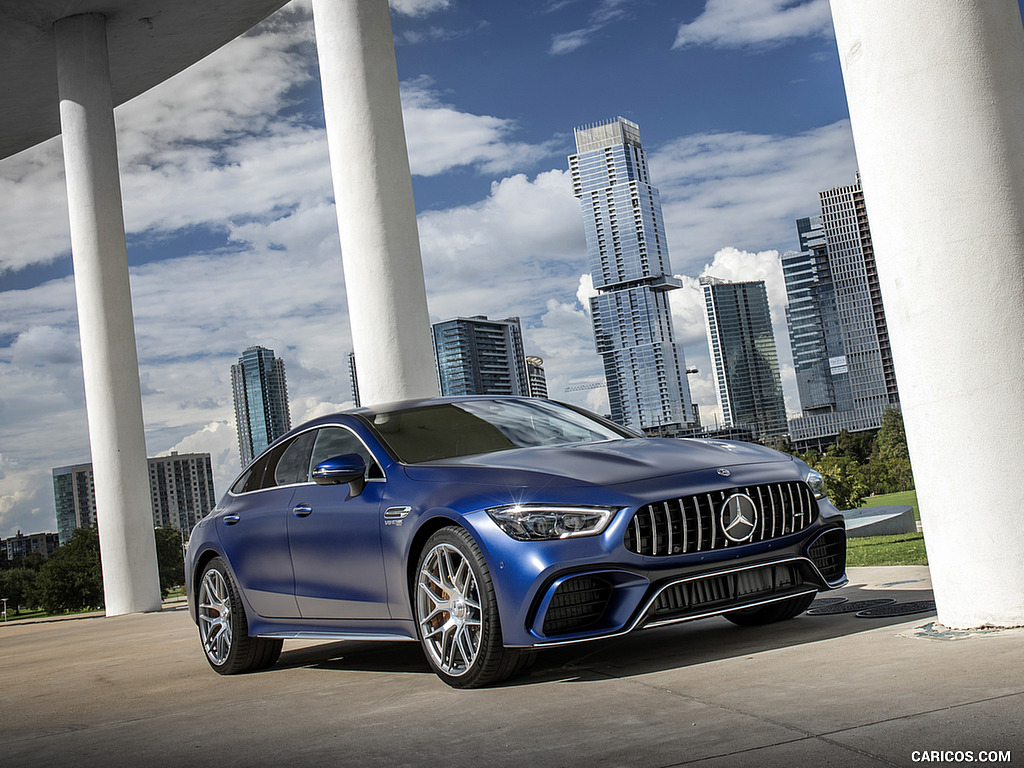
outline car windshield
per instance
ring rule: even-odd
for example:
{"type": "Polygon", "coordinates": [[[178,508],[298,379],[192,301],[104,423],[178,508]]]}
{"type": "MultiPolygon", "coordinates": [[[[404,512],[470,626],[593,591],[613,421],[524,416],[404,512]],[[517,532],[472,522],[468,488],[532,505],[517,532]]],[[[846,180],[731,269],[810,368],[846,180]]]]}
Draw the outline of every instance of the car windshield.
{"type": "Polygon", "coordinates": [[[431,405],[375,414],[369,418],[378,435],[397,458],[404,463],[417,463],[525,447],[548,446],[622,439],[631,435],[574,410],[545,400],[469,400],[431,405]]]}

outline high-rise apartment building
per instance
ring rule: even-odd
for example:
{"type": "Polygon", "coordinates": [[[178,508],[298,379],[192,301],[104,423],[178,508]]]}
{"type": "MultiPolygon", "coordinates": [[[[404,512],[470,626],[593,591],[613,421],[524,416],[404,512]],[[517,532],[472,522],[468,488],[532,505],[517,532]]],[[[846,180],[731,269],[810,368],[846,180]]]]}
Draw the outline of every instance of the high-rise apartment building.
{"type": "MultiPolygon", "coordinates": [[[[173,451],[169,456],[149,458],[148,463],[153,521],[155,527],[171,527],[179,529],[187,536],[197,522],[216,505],[211,456],[207,453],[179,454],[173,451]]],[[[92,463],[53,468],[52,474],[59,541],[61,545],[68,543],[75,528],[96,526],[96,503],[92,463]]]]}
{"type": "Polygon", "coordinates": [[[432,336],[441,394],[445,396],[487,394],[529,396],[530,391],[519,317],[498,320],[490,320],[484,315],[469,317],[461,317],[433,324],[432,336]]]}
{"type": "Polygon", "coordinates": [[[19,530],[16,535],[6,539],[0,539],[0,560],[14,561],[33,554],[37,554],[45,559],[55,551],[59,545],[59,539],[58,534],[45,532],[30,534],[24,534],[19,530]]]}
{"type": "Polygon", "coordinates": [[[603,360],[612,420],[630,427],[661,433],[686,430],[700,423],[685,374],[686,366],[682,345],[675,343],[667,292],[680,287],[682,282],[672,276],[659,193],[651,183],[637,124],[620,118],[575,129],[577,153],[568,158],[576,197],[580,200],[588,253],[588,265],[597,294],[589,300],[596,347],[603,360]]]}
{"type": "Polygon", "coordinates": [[[284,361],[274,356],[274,351],[257,345],[244,350],[236,365],[231,366],[231,378],[241,463],[243,468],[276,439],[291,429],[291,424],[284,361]]]}
{"type": "Polygon", "coordinates": [[[763,281],[731,282],[703,276],[700,280],[704,292],[708,340],[715,375],[717,398],[725,427],[749,428],[755,438],[765,443],[787,433],[787,418],[766,287],[763,281]]]}
{"type": "Polygon", "coordinates": [[[548,398],[548,392],[545,373],[543,366],[544,362],[543,359],[537,356],[526,356],[526,364],[529,392],[530,397],[544,398],[548,398]]]}
{"type": "Polygon", "coordinates": [[[782,260],[789,301],[787,317],[803,417],[790,422],[791,438],[796,445],[809,444],[835,437],[841,430],[860,431],[879,428],[883,410],[900,405],[863,193],[858,178],[857,183],[820,192],[821,215],[797,220],[800,253],[786,253],[782,260]]]}

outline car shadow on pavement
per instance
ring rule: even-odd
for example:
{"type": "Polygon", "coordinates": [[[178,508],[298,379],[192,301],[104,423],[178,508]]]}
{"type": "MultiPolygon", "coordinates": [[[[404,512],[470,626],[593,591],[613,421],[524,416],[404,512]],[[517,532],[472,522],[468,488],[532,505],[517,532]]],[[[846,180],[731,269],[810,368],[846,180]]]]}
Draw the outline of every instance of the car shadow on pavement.
{"type": "MultiPolygon", "coordinates": [[[[499,685],[508,687],[558,682],[584,682],[636,676],[814,643],[910,622],[918,627],[936,619],[934,609],[914,614],[875,618],[857,617],[854,612],[819,615],[803,614],[793,619],[763,626],[743,627],[717,617],[636,632],[620,637],[539,650],[531,668],[524,674],[499,685]]],[[[286,648],[274,669],[305,667],[341,671],[364,671],[431,674],[418,642],[386,642],[340,641],[286,648]]],[[[907,584],[898,590],[887,591],[861,584],[847,586],[838,592],[851,603],[881,598],[892,598],[901,604],[932,600],[931,589],[915,589],[907,584]]]]}

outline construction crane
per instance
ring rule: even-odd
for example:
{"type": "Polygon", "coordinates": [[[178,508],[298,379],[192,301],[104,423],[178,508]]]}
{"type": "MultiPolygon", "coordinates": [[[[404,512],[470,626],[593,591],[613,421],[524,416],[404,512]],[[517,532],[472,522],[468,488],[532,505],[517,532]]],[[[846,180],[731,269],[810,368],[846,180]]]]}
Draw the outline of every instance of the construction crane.
{"type": "Polygon", "coordinates": [[[586,383],[574,384],[566,387],[564,392],[568,392],[581,391],[602,388],[608,385],[604,382],[588,382],[586,383]]]}

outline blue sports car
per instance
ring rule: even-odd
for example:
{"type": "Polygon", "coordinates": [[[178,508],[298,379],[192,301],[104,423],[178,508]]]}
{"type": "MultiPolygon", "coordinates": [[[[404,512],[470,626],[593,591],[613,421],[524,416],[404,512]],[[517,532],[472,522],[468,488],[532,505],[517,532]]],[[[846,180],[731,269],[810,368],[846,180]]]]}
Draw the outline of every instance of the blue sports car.
{"type": "Polygon", "coordinates": [[[209,665],[226,675],[274,665],[285,639],[418,640],[432,669],[450,686],[469,688],[495,683],[522,670],[537,649],[619,635],[639,629],[718,615],[747,626],[792,618],[805,610],[818,592],[846,584],[844,518],[822,494],[821,477],[800,460],[751,443],[643,437],[580,409],[546,400],[505,397],[433,398],[353,410],[312,420],[277,441],[245,469],[216,508],[192,532],[185,561],[189,606],[209,665]]]}

